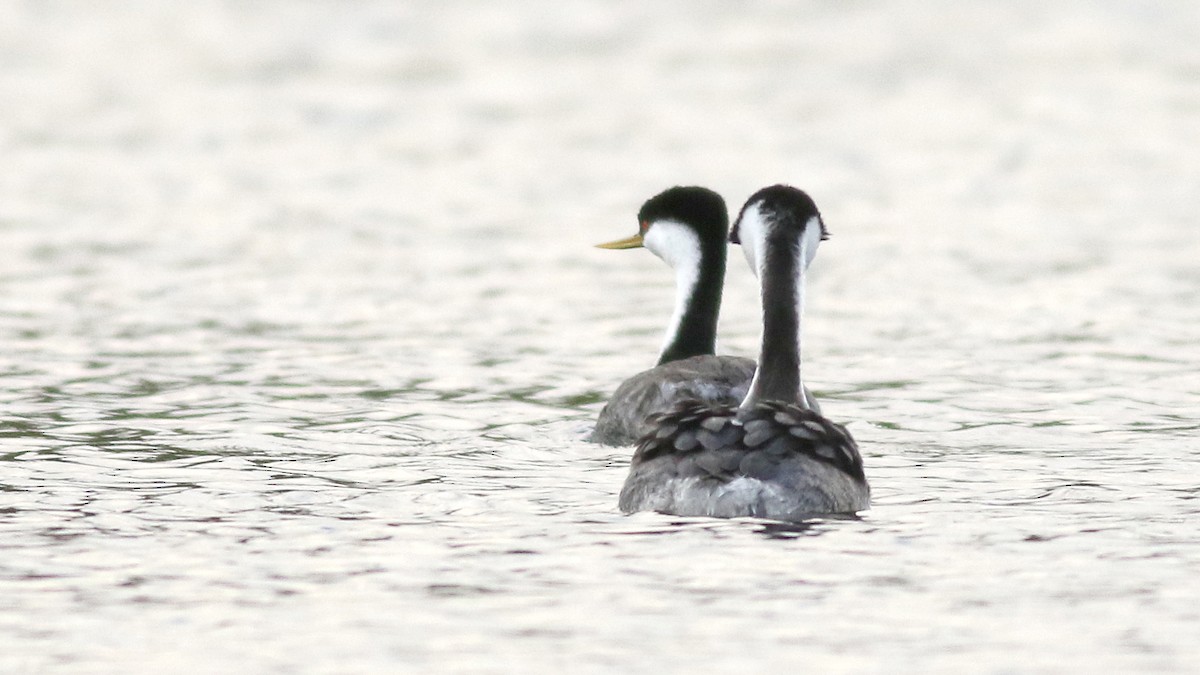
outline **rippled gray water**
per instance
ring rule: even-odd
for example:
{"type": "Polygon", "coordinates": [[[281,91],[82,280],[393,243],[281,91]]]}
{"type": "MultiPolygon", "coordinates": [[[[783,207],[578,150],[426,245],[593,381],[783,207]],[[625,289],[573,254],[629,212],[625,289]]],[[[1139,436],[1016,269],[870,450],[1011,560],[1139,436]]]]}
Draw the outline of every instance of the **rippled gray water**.
{"type": "MultiPolygon", "coordinates": [[[[1193,671],[1200,659],[1200,440],[1200,319],[1196,176],[1200,175],[1200,6],[1190,2],[841,3],[533,2],[516,9],[465,2],[12,3],[0,7],[0,672],[780,672],[788,670],[895,672],[1193,671]],[[589,244],[631,234],[641,200],[672,183],[703,183],[724,193],[734,209],[757,187],[782,180],[813,193],[833,234],[814,266],[806,336],[808,372],[829,416],[849,424],[866,458],[875,504],[860,520],[781,524],[617,514],[615,503],[630,452],[580,441],[608,391],[653,360],[671,303],[671,274],[649,253],[598,251],[589,244]]],[[[754,354],[757,293],[739,255],[733,255],[721,330],[725,352],[754,354]]]]}

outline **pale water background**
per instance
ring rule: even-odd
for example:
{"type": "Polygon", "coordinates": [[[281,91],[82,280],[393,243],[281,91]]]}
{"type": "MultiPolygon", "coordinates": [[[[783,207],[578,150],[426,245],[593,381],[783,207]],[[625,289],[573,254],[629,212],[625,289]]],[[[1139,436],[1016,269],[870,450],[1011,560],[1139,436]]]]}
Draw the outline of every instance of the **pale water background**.
{"type": "MultiPolygon", "coordinates": [[[[977,672],[1200,671],[1200,222],[1200,4],[1193,2],[795,3],[673,2],[29,2],[0,6],[0,672],[463,672],[977,672]],[[580,442],[601,402],[620,380],[652,363],[671,304],[671,273],[647,252],[598,251],[590,244],[631,234],[640,201],[672,183],[701,183],[724,193],[735,211],[754,189],[785,180],[812,192],[834,234],[815,262],[806,334],[808,374],[830,417],[847,423],[863,449],[875,504],[859,521],[781,525],[619,514],[614,506],[630,452],[580,442]]],[[[752,356],[757,344],[755,284],[734,249],[722,323],[723,350],[752,356]]]]}

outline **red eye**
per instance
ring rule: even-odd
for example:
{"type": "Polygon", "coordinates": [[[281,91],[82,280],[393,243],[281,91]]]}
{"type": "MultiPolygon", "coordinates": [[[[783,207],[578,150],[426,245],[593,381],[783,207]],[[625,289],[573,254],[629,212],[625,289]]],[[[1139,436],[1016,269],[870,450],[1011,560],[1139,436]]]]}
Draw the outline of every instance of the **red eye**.
{"type": "Polygon", "coordinates": [[[647,231],[649,227],[649,223],[646,221],[641,221],[639,224],[639,233],[643,234],[647,231]]]}

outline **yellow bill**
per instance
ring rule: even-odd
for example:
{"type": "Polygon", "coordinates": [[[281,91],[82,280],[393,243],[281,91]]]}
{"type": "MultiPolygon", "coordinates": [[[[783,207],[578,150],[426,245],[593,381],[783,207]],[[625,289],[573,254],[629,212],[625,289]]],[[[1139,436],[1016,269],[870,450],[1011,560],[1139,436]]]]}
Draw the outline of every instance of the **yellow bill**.
{"type": "Polygon", "coordinates": [[[643,236],[639,233],[627,238],[595,245],[596,247],[606,249],[626,249],[643,247],[643,236]]]}

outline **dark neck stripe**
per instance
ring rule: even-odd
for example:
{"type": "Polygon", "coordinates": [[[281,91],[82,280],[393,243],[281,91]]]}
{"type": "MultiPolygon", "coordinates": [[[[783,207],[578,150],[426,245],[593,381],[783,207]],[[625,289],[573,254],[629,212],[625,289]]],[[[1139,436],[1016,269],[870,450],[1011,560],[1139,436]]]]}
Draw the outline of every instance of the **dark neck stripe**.
{"type": "Polygon", "coordinates": [[[794,403],[799,400],[801,382],[801,356],[799,349],[800,318],[797,306],[800,280],[798,276],[799,252],[793,243],[777,245],[773,242],[764,247],[765,262],[762,273],[763,330],[758,373],[754,388],[748,395],[747,403],[770,401],[794,403]]]}

